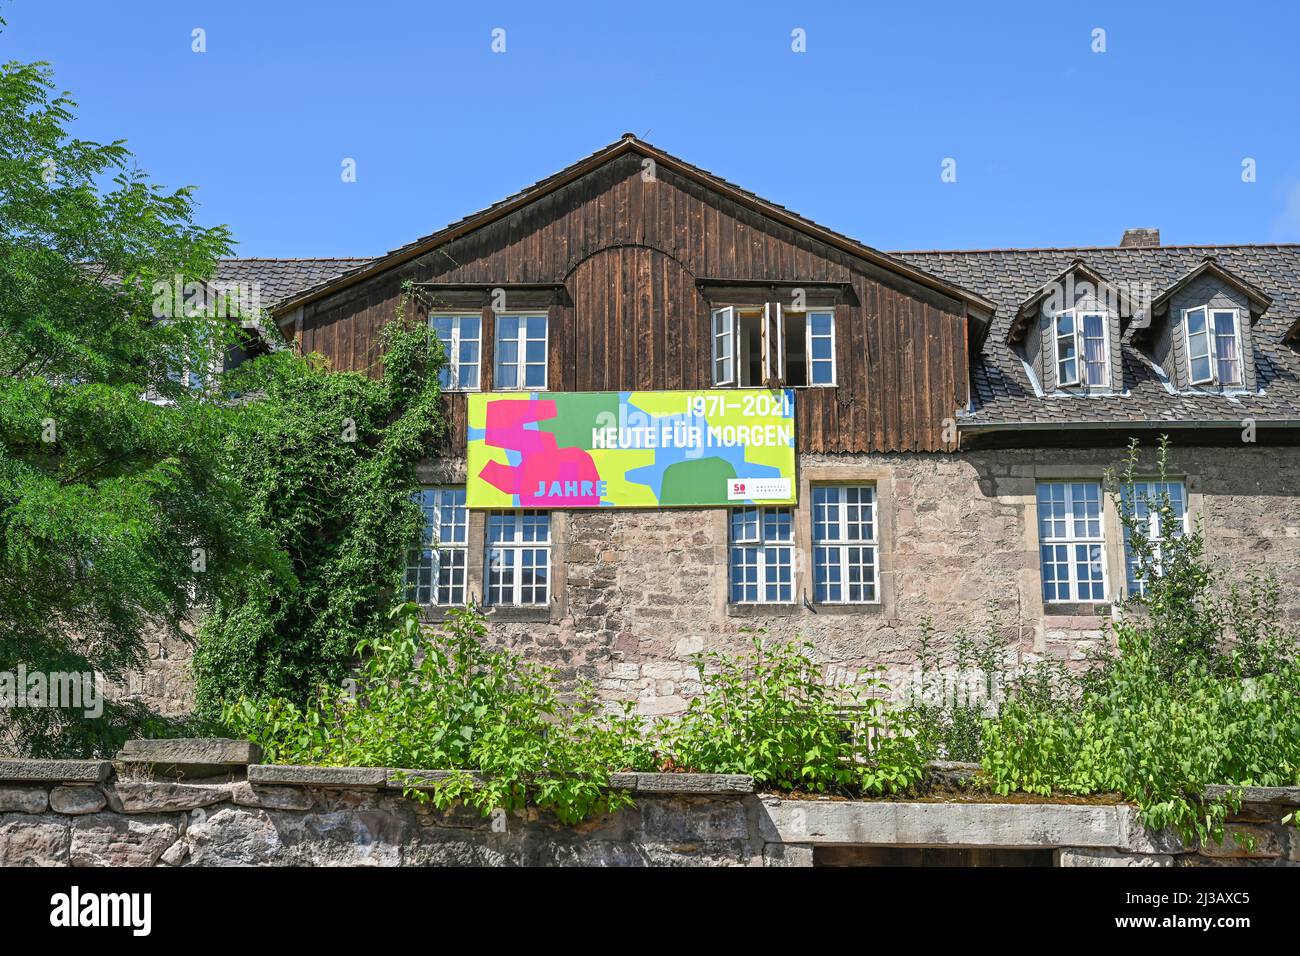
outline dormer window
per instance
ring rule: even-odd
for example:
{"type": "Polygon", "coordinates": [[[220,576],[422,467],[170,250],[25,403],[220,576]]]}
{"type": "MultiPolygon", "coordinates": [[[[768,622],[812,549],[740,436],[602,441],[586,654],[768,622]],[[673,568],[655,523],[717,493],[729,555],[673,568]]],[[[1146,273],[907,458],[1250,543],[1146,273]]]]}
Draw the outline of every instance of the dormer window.
{"type": "Polygon", "coordinates": [[[1109,354],[1107,317],[1104,313],[1064,310],[1055,314],[1055,336],[1058,386],[1106,387],[1109,383],[1109,354]]]}
{"type": "Polygon", "coordinates": [[[1189,363],[1189,379],[1192,384],[1204,384],[1224,386],[1242,385],[1239,313],[1234,309],[1212,309],[1203,306],[1184,310],[1184,325],[1189,363]]]}

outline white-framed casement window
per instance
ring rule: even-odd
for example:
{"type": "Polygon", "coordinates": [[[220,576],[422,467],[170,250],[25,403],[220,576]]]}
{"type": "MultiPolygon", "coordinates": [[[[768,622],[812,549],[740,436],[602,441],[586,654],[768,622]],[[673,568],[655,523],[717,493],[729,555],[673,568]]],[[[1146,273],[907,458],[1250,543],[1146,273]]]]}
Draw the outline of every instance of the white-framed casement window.
{"type": "Polygon", "coordinates": [[[547,386],[548,323],[546,313],[522,315],[500,315],[496,317],[495,368],[494,388],[503,390],[520,389],[534,389],[545,390],[547,386]]]}
{"type": "Polygon", "coordinates": [[[814,602],[828,604],[869,604],[879,602],[878,573],[878,554],[875,487],[870,485],[813,485],[812,493],[814,602]]]}
{"type": "Polygon", "coordinates": [[[811,386],[834,386],[836,382],[835,355],[835,330],[834,311],[830,309],[810,311],[805,314],[807,367],[807,384],[811,386]]]}
{"type": "Polygon", "coordinates": [[[478,391],[480,386],[482,319],[480,314],[432,314],[428,320],[444,347],[447,361],[439,376],[443,391],[478,391]]]}
{"type": "Polygon", "coordinates": [[[487,603],[496,606],[546,606],[549,600],[551,569],[551,515],[549,511],[535,510],[489,512],[487,516],[487,603]]]}
{"type": "MultiPolygon", "coordinates": [[[[1163,545],[1168,537],[1177,537],[1188,533],[1188,519],[1186,491],[1183,481],[1151,481],[1133,481],[1121,489],[1121,501],[1126,513],[1131,514],[1143,529],[1152,551],[1153,571],[1160,574],[1163,545]]],[[[1127,522],[1124,526],[1124,540],[1127,586],[1130,594],[1142,595],[1146,593],[1146,581],[1138,565],[1138,559],[1130,547],[1131,531],[1127,522]]]]}
{"type": "Polygon", "coordinates": [[[732,604],[793,604],[793,509],[789,507],[751,507],[733,509],[730,516],[729,543],[729,595],[732,604]]]}
{"type": "Polygon", "coordinates": [[[1104,602],[1107,595],[1101,483],[1096,481],[1051,481],[1038,483],[1037,502],[1043,598],[1045,603],[1080,602],[1104,602]]]}
{"type": "Polygon", "coordinates": [[[1189,365],[1189,378],[1192,384],[1211,384],[1226,386],[1242,384],[1241,353],[1239,321],[1239,311],[1234,309],[1214,309],[1202,306],[1184,311],[1184,327],[1189,365]]]}
{"type": "Polygon", "coordinates": [[[1054,321],[1058,386],[1076,386],[1103,387],[1109,385],[1109,350],[1107,317],[1105,313],[1076,310],[1065,310],[1055,314],[1054,321]]]}
{"type": "Polygon", "coordinates": [[[466,586],[468,527],[465,487],[434,487],[421,490],[415,496],[425,517],[419,544],[408,552],[406,572],[407,600],[422,605],[445,606],[463,606],[466,602],[466,586]]]}
{"type": "Polygon", "coordinates": [[[792,311],[775,302],[759,306],[730,306],[710,310],[710,326],[712,349],[712,382],[714,386],[759,387],[771,384],[798,387],[836,386],[834,309],[829,308],[792,311]]]}

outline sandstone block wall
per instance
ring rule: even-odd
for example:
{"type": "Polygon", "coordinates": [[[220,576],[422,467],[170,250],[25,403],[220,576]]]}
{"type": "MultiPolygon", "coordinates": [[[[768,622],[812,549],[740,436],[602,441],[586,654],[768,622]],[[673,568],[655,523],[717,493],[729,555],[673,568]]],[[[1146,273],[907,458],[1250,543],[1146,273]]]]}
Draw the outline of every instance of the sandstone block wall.
{"type": "Polygon", "coordinates": [[[1106,805],[799,800],[752,793],[751,779],[710,775],[629,774],[635,806],[568,826],[535,809],[487,815],[457,805],[444,810],[407,798],[384,768],[289,768],[254,765],[214,779],[159,780],[141,772],[117,777],[105,761],[0,761],[0,866],[725,866],[869,865],[880,860],[879,847],[982,848],[976,865],[1001,865],[1001,851],[1053,851],[1056,866],[1300,866],[1300,840],[1295,827],[1279,824],[1283,812],[1300,801],[1300,792],[1258,791],[1229,826],[1229,838],[1219,845],[1186,845],[1173,833],[1147,831],[1133,807],[1106,805]]]}
{"type": "MultiPolygon", "coordinates": [[[[1123,462],[1123,451],[1103,450],[989,450],[950,455],[924,454],[803,456],[796,556],[797,605],[740,609],[727,604],[727,521],[725,509],[617,510],[557,513],[555,521],[555,603],[550,609],[493,612],[491,634],[501,643],[559,669],[563,676],[591,678],[609,699],[635,699],[645,715],[679,713],[699,687],[690,656],[704,650],[743,652],[757,628],[774,637],[807,639],[832,680],[852,681],[876,667],[889,668],[896,683],[913,673],[924,619],[933,621],[938,646],[950,652],[957,633],[981,633],[992,623],[1007,643],[1007,659],[1016,662],[1052,657],[1077,663],[1101,641],[1105,610],[1087,606],[1043,607],[1036,522],[1036,482],[1045,478],[1094,478],[1123,462]],[[807,483],[819,475],[875,482],[878,492],[882,602],[867,608],[810,607],[807,483]]],[[[1170,474],[1186,480],[1191,515],[1203,520],[1210,554],[1236,579],[1253,567],[1277,577],[1287,617],[1300,622],[1300,449],[1244,445],[1232,448],[1175,447],[1170,474]]],[[[184,648],[158,644],[155,665],[129,689],[173,713],[188,705],[184,648]]],[[[1108,571],[1112,595],[1124,583],[1119,519],[1108,504],[1106,526],[1108,571]]],[[[464,462],[429,463],[428,481],[464,481],[464,462]]],[[[470,564],[482,561],[481,535],[470,564]]]]}

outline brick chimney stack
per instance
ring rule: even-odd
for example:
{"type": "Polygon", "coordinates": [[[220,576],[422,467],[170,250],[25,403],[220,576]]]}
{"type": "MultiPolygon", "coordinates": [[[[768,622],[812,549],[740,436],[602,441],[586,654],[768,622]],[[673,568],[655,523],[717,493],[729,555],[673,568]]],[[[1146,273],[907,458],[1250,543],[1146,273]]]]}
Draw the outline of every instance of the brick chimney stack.
{"type": "Polygon", "coordinates": [[[1160,233],[1158,229],[1146,228],[1127,229],[1122,236],[1120,248],[1152,248],[1160,246],[1160,233]]]}

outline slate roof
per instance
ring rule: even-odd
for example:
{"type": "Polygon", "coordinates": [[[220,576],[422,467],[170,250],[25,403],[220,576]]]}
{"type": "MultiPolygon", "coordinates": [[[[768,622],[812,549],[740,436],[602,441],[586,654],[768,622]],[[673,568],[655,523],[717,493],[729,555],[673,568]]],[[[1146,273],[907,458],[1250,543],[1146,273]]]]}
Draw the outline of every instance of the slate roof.
{"type": "Polygon", "coordinates": [[[1300,420],[1300,354],[1283,340],[1300,318],[1300,245],[1227,245],[1223,246],[1187,246],[896,252],[891,255],[993,300],[998,305],[982,352],[972,363],[972,408],[962,416],[962,427],[1016,425],[1065,426],[1082,424],[1236,422],[1249,417],[1261,421],[1300,420]],[[1005,342],[1018,306],[1078,258],[1112,282],[1149,283],[1153,295],[1158,295],[1211,255],[1224,267],[1273,298],[1253,329],[1258,391],[1249,394],[1221,395],[1198,391],[1174,392],[1156,373],[1150,359],[1132,343],[1133,326],[1126,329],[1122,345],[1125,392],[1120,394],[1075,396],[1037,394],[1019,353],[1005,342]]]}
{"type": "Polygon", "coordinates": [[[259,283],[262,306],[269,309],[291,295],[370,262],[369,258],[229,258],[220,260],[213,280],[219,282],[259,283]]]}

